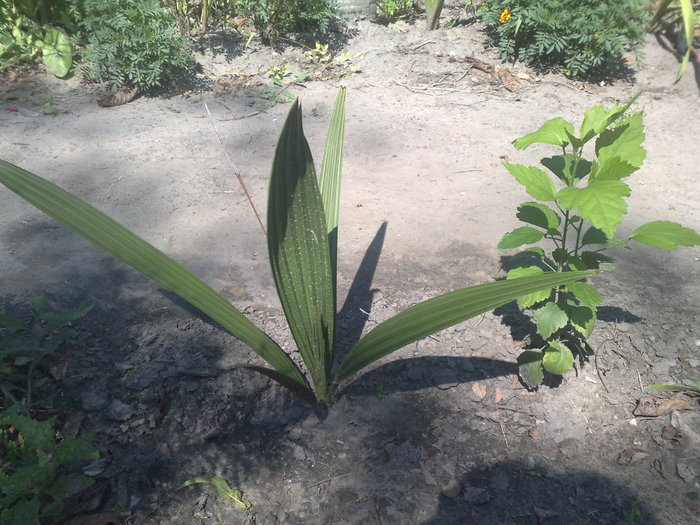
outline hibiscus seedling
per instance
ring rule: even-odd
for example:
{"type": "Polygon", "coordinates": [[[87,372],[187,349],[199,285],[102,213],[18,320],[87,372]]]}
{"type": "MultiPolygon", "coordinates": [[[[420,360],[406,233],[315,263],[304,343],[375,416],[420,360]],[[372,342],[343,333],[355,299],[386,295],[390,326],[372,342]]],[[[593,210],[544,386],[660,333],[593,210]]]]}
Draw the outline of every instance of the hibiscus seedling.
{"type": "MultiPolygon", "coordinates": [[[[670,221],[652,221],[637,228],[624,240],[617,237],[617,229],[627,211],[626,199],[632,191],[624,180],[641,167],[646,155],[642,144],[645,138],[642,112],[627,114],[637,95],[628,104],[608,109],[599,105],[586,110],[577,137],[573,125],[562,118],[555,118],[544,123],[540,129],[514,141],[514,146],[521,151],[533,144],[549,144],[561,148],[561,154],[541,159],[541,163],[550,173],[536,167],[512,164],[504,164],[508,171],[536,201],[528,201],[518,207],[517,218],[528,224],[505,234],[498,245],[499,249],[527,248],[511,257],[514,265],[508,273],[507,280],[545,274],[551,271],[563,273],[599,269],[612,269],[615,260],[602,252],[610,248],[627,247],[634,241],[665,250],[700,244],[700,235],[690,229],[670,221]],[[583,156],[584,146],[594,140],[594,158],[590,161],[583,156]],[[551,250],[548,254],[539,244],[546,240],[551,250]]],[[[583,361],[594,352],[587,340],[594,328],[602,295],[587,282],[572,282],[554,288],[520,296],[517,304],[522,310],[532,308],[541,344],[538,348],[525,351],[518,358],[521,379],[533,389],[544,381],[546,373],[561,375],[572,368],[577,355],[583,361]]]]}

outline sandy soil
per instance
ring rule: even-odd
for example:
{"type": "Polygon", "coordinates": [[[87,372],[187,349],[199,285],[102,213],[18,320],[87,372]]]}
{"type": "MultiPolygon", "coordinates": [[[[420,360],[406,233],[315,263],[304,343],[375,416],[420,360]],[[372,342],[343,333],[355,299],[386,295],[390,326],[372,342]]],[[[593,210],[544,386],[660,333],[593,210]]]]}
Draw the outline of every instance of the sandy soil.
{"type": "MultiPolygon", "coordinates": [[[[63,413],[84,416],[83,427],[94,431],[106,461],[86,513],[108,512],[127,523],[333,523],[438,524],[623,523],[688,525],[700,522],[700,417],[696,400],[678,394],[661,394],[688,400],[691,410],[655,417],[637,417],[632,413],[647,384],[700,379],[698,308],[700,293],[700,251],[696,248],[667,253],[639,246],[617,253],[618,268],[595,279],[605,298],[595,336],[598,360],[566,376],[561,385],[529,393],[518,381],[514,362],[532,325],[511,304],[399,351],[346,389],[325,417],[262,377],[230,368],[253,353],[152,283],[91,246],[2,188],[0,263],[3,305],[13,312],[33,296],[44,295],[58,308],[94,298],[98,307],[80,323],[80,335],[66,355],[68,369],[51,403],[63,413]],[[254,504],[244,512],[205,487],[176,489],[186,479],[199,475],[224,477],[254,504]]],[[[645,62],[629,80],[599,86],[500,62],[477,26],[462,24],[428,33],[421,22],[383,26],[359,20],[333,36],[335,54],[345,49],[359,71],[339,80],[349,68],[324,71],[304,57],[300,44],[275,49],[213,38],[199,55],[202,88],[169,97],[142,97],[129,104],[109,109],[97,107],[101,87],[54,79],[38,70],[5,79],[0,91],[0,157],[59,183],[109,214],[193,270],[253,318],[287,348],[292,347],[268,270],[265,240],[232,173],[226,151],[240,168],[257,207],[264,213],[267,183],[274,147],[288,108],[286,93],[303,98],[306,134],[319,161],[337,85],[348,86],[346,147],[339,263],[340,302],[353,290],[341,314],[346,342],[402,309],[437,293],[502,276],[503,253],[495,248],[501,236],[518,225],[514,211],[527,196],[501,165],[504,158],[531,165],[552,151],[544,147],[518,152],[509,143],[557,115],[578,123],[585,107],[622,102],[644,89],[637,105],[645,112],[647,161],[631,179],[632,192],[622,235],[653,219],[674,220],[700,231],[696,144],[700,131],[697,64],[678,84],[672,84],[678,61],[662,42],[649,38],[645,62]],[[266,72],[285,63],[288,69],[330,78],[274,85],[266,72]],[[206,102],[225,144],[219,144],[205,109],[206,102]],[[493,66],[509,69],[515,79],[502,82],[493,66]]],[[[442,19],[465,15],[451,6],[442,19]]]]}

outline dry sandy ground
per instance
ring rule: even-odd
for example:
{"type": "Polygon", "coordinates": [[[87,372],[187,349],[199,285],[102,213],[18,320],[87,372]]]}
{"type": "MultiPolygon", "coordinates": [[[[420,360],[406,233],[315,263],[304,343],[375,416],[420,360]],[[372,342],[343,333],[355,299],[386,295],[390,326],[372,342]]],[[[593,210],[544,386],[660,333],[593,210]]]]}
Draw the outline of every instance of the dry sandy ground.
{"type": "MultiPolygon", "coordinates": [[[[700,250],[696,248],[667,253],[639,246],[619,253],[616,270],[595,278],[605,297],[595,343],[599,361],[567,376],[560,386],[528,393],[518,381],[514,363],[529,325],[512,305],[405,348],[346,390],[325,418],[264,378],[228,368],[252,353],[154,285],[39,213],[3,188],[0,192],[0,268],[3,302],[11,310],[40,294],[61,308],[94,298],[98,307],[80,323],[80,336],[67,355],[69,367],[54,405],[64,411],[86,415],[82,426],[95,431],[106,462],[90,512],[114,512],[127,523],[463,523],[472,524],[587,523],[693,524],[700,513],[700,429],[696,400],[689,399],[692,410],[653,418],[635,418],[632,412],[645,384],[700,379],[699,342],[700,250]],[[222,476],[254,504],[245,513],[205,488],[176,489],[184,480],[197,475],[222,476]]],[[[673,220],[700,231],[697,139],[700,134],[697,69],[673,86],[676,60],[656,39],[649,39],[645,64],[628,83],[586,84],[508,64],[517,81],[507,86],[482,65],[501,65],[478,27],[461,25],[428,33],[420,23],[382,26],[360,20],[349,34],[334,36],[361,71],[341,81],[348,87],[345,167],[342,198],[339,269],[340,305],[355,278],[354,293],[343,312],[345,339],[432,294],[503,276],[499,237],[516,226],[515,207],[528,197],[501,165],[503,159],[531,165],[552,152],[544,147],[517,152],[510,142],[558,115],[578,123],[587,106],[624,102],[642,88],[638,106],[645,113],[647,161],[631,179],[632,193],[622,235],[653,219],[673,220]]],[[[299,46],[272,51],[238,41],[199,54],[209,88],[167,98],[142,97],[123,107],[98,108],[99,90],[36,72],[5,80],[0,97],[0,157],[46,177],[106,212],[193,270],[291,348],[267,265],[266,242],[231,171],[227,152],[240,169],[258,208],[264,213],[267,183],[274,147],[289,105],[266,100],[270,68],[287,64],[292,71],[312,71],[299,46]],[[207,103],[224,143],[219,144],[203,104],[207,103]]],[[[339,79],[288,84],[286,92],[303,97],[306,135],[319,161],[339,79]]]]}

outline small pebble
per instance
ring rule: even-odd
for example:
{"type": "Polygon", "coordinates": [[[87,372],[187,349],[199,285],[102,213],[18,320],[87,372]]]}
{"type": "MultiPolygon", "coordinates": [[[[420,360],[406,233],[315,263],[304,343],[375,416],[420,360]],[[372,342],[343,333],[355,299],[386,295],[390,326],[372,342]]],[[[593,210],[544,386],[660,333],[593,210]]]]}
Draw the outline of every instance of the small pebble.
{"type": "Polygon", "coordinates": [[[452,499],[458,496],[462,489],[461,483],[456,479],[452,478],[446,485],[441,488],[441,494],[446,497],[452,499]]]}

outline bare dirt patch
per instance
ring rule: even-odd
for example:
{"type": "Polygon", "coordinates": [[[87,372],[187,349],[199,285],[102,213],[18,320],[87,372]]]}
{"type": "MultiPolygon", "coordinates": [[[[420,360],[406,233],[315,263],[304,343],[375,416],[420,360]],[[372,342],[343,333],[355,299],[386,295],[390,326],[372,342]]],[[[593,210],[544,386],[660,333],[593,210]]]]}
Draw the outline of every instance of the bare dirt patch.
{"type": "MultiPolygon", "coordinates": [[[[5,306],[11,309],[38,294],[65,308],[92,297],[97,303],[67,355],[67,374],[48,403],[62,413],[85,415],[84,427],[96,431],[105,462],[91,512],[111,511],[127,523],[250,523],[694,524],[700,508],[700,451],[697,401],[681,394],[657,396],[688,400],[691,410],[649,417],[634,414],[644,384],[690,382],[700,378],[698,312],[700,253],[697,248],[665,253],[642,247],[617,254],[618,269],[595,278],[605,297],[594,342],[599,357],[555,386],[529,392],[518,382],[515,362],[529,323],[511,304],[399,351],[343,391],[337,403],[322,415],[263,377],[233,369],[231,364],[255,358],[251,351],[169,295],[2,189],[0,261],[5,306]],[[246,513],[204,487],[176,490],[184,480],[198,475],[224,477],[254,504],[246,513]]],[[[556,115],[578,122],[584,109],[594,104],[613,105],[644,89],[638,105],[645,111],[647,162],[633,178],[627,232],[652,219],[674,220],[699,231],[696,143],[700,130],[697,77],[691,70],[679,84],[671,85],[678,64],[671,53],[650,37],[644,66],[629,80],[598,86],[500,63],[477,26],[463,25],[427,32],[422,21],[385,26],[354,20],[336,37],[335,53],[347,48],[351,63],[363,71],[326,70],[307,61],[302,45],[273,50],[233,40],[200,53],[205,88],[169,98],[140,98],[124,106],[100,109],[95,101],[104,94],[75,80],[62,82],[36,71],[5,80],[0,90],[0,157],[47,177],[100,208],[199,274],[288,348],[292,347],[267,266],[266,244],[206,116],[205,101],[259,208],[264,211],[269,168],[290,95],[304,97],[306,134],[319,160],[338,83],[348,86],[346,149],[339,259],[343,341],[348,344],[374,324],[433,294],[502,276],[498,238],[516,226],[514,211],[525,195],[500,164],[504,156],[521,163],[535,163],[547,150],[517,152],[509,143],[556,115]],[[291,73],[275,86],[267,71],[284,65],[291,73]]],[[[442,17],[464,16],[452,7],[442,17]]]]}

